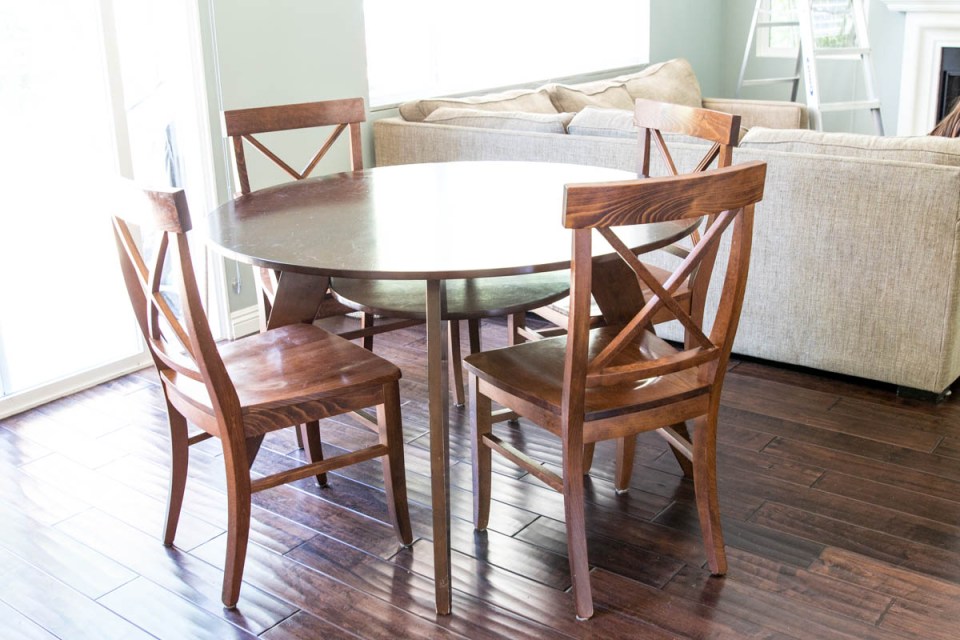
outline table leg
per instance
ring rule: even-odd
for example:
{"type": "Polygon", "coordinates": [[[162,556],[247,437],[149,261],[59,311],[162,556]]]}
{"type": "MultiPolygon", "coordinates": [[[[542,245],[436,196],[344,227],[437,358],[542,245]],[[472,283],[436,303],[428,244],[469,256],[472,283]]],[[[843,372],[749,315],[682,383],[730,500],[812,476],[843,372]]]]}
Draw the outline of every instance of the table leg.
{"type": "Polygon", "coordinates": [[[428,376],[431,467],[431,487],[433,518],[433,534],[436,606],[437,613],[442,615],[451,613],[452,588],[451,581],[450,521],[449,492],[450,476],[449,453],[449,403],[446,323],[441,320],[441,313],[445,300],[444,281],[431,280],[427,281],[426,296],[427,366],[428,376]]]}
{"type": "Polygon", "coordinates": [[[302,274],[294,272],[282,272],[279,277],[273,306],[266,326],[271,329],[281,326],[303,322],[312,322],[322,301],[329,282],[329,277],[302,274]]]}

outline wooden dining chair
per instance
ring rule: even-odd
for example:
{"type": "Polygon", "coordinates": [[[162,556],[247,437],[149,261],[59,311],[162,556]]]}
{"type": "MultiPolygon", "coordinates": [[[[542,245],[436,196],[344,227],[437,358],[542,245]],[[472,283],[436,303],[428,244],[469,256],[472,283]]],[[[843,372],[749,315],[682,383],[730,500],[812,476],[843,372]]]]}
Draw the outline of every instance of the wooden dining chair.
{"type": "MultiPolygon", "coordinates": [[[[350,171],[363,170],[363,160],[360,125],[366,120],[363,98],[344,99],[223,111],[224,134],[232,140],[235,170],[241,195],[252,192],[244,148],[245,144],[253,147],[295,180],[307,179],[343,133],[349,132],[350,171]],[[302,170],[295,169],[263,142],[261,134],[304,129],[321,129],[329,133],[302,170]]],[[[316,315],[317,320],[360,311],[361,325],[359,330],[347,329],[336,333],[350,339],[360,338],[365,348],[372,349],[374,335],[415,325],[422,321],[399,313],[407,305],[408,283],[379,281],[374,283],[346,278],[336,278],[316,315]],[[378,324],[377,316],[390,318],[378,324]],[[338,296],[333,289],[343,290],[338,296]],[[354,301],[350,295],[358,297],[360,301],[354,301]],[[371,299],[370,292],[377,292],[371,299]]],[[[275,298],[280,274],[271,269],[254,268],[261,328],[265,329],[275,298]]],[[[463,380],[460,347],[459,321],[451,319],[449,326],[450,365],[458,404],[463,404],[463,380]]],[[[469,321],[469,344],[471,353],[479,350],[479,320],[472,317],[469,321]]]]}
{"type": "Polygon", "coordinates": [[[137,319],[157,368],[166,401],[171,440],[172,463],[168,508],[163,537],[164,544],[173,545],[184,494],[190,446],[214,436],[221,440],[226,476],[228,510],[227,543],[222,599],[226,607],[234,607],[238,601],[249,535],[252,493],[313,476],[324,486],[327,472],[377,457],[382,459],[388,515],[402,545],[412,544],[405,480],[398,367],[361,347],[310,324],[289,325],[220,345],[214,342],[201,301],[192,265],[187,237],[191,222],[183,190],[171,191],[135,191],[111,214],[124,279],[137,319]],[[320,419],[375,406],[376,416],[368,426],[377,433],[376,442],[359,450],[324,459],[318,440],[308,436],[319,431],[320,419]],[[314,429],[306,429],[307,464],[254,479],[249,472],[266,433],[303,423],[314,429]],[[144,236],[144,245],[155,248],[155,256],[148,262],[135,240],[138,234],[144,236]],[[200,429],[193,435],[188,434],[188,423],[200,429]],[[161,277],[171,280],[161,288],[161,277]]]}
{"type": "MultiPolygon", "coordinates": [[[[720,393],[742,305],[750,256],[754,206],[762,197],[766,164],[756,162],[694,174],[601,184],[567,185],[562,224],[572,230],[571,302],[567,334],[472,355],[465,358],[472,404],[474,515],[476,529],[487,528],[491,496],[491,454],[495,450],[564,496],[569,561],[577,616],[585,620],[593,613],[587,553],[584,507],[584,461],[586,444],[656,430],[664,434],[692,463],[697,507],[710,570],[714,574],[724,574],[726,566],[717,495],[715,446],[720,393]],[[714,220],[680,266],[662,284],[618,237],[615,227],[694,218],[709,215],[714,220]],[[493,401],[557,436],[562,453],[562,471],[558,476],[493,431],[491,418],[493,401]],[[675,296],[694,269],[710,271],[724,245],[727,256],[719,306],[708,324],[693,316],[675,296]],[[591,291],[637,291],[643,286],[653,293],[635,314],[608,318],[605,326],[591,328],[591,291]],[[595,234],[609,243],[632,276],[630,281],[610,281],[609,260],[593,262],[592,249],[595,234]],[[687,345],[676,347],[657,337],[651,328],[664,309],[681,323],[688,334],[687,345]],[[680,435],[672,426],[689,420],[693,426],[693,441],[680,435]],[[725,235],[730,244],[720,245],[725,235]]],[[[702,309],[706,288],[697,286],[691,291],[692,305],[702,309]]]]}
{"type": "MultiPolygon", "coordinates": [[[[733,150],[739,142],[741,116],[712,110],[637,98],[634,110],[634,122],[638,128],[639,150],[637,172],[640,179],[653,176],[652,158],[655,151],[661,160],[658,175],[679,175],[683,172],[695,173],[704,171],[712,167],[721,168],[732,165],[733,150]],[[668,137],[675,142],[699,141],[709,143],[707,150],[696,164],[678,167],[671,152],[668,137]]],[[[694,270],[679,286],[673,297],[696,320],[702,318],[703,308],[690,306],[693,299],[704,301],[705,296],[692,296],[693,287],[708,287],[710,276],[709,270],[694,270]]],[[[636,445],[634,436],[618,442],[614,483],[619,492],[628,491],[632,471],[636,445]]],[[[555,335],[562,332],[567,321],[567,305],[562,301],[537,312],[558,326],[551,333],[555,335]]],[[[698,231],[692,234],[689,239],[666,247],[662,251],[683,260],[699,239],[698,231]]],[[[669,269],[645,262],[645,266],[661,285],[674,273],[669,269]]],[[[685,475],[691,477],[692,469],[686,457],[671,442],[671,448],[685,475]]],[[[664,308],[653,320],[655,325],[674,319],[668,309],[664,308]]],[[[609,307],[616,304],[627,307],[635,303],[620,295],[606,302],[609,307]]],[[[605,321],[595,305],[592,320],[596,327],[605,321]]],[[[586,450],[585,470],[589,471],[594,447],[588,446],[586,450]]],[[[649,299],[654,293],[649,287],[642,285],[641,292],[643,300],[649,299]]],[[[524,337],[538,339],[542,332],[524,332],[524,337]]],[[[675,427],[684,437],[688,437],[682,424],[675,427]]],[[[704,224],[708,226],[712,221],[706,220],[704,224]]]]}

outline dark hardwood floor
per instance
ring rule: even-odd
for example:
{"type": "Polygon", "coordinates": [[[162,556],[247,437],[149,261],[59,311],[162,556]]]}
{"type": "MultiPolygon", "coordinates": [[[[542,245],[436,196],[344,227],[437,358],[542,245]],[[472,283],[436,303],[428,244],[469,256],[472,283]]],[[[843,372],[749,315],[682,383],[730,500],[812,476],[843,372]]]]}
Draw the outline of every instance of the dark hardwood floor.
{"type": "MultiPolygon", "coordinates": [[[[192,449],[190,480],[176,545],[168,550],[159,542],[166,495],[167,434],[161,393],[151,370],[134,374],[0,422],[0,638],[122,639],[325,638],[960,638],[960,406],[955,396],[938,405],[897,399],[890,387],[742,360],[733,363],[725,387],[719,449],[720,493],[730,568],[726,578],[711,578],[706,569],[691,490],[663,441],[652,433],[640,438],[631,492],[618,497],[612,489],[613,447],[600,445],[588,483],[588,526],[596,616],[586,623],[574,620],[559,495],[501,461],[496,464],[491,528],[477,535],[471,525],[471,488],[466,411],[452,409],[452,489],[455,609],[451,617],[434,615],[422,329],[412,329],[377,337],[376,351],[402,366],[408,485],[416,540],[411,550],[400,549],[388,524],[378,461],[350,468],[321,490],[308,481],[255,494],[251,545],[240,604],[234,612],[222,609],[219,599],[226,516],[223,472],[217,440],[192,449]]],[[[560,453],[542,430],[520,425],[508,437],[529,453],[556,467],[560,453]]],[[[299,455],[292,432],[269,436],[254,469],[265,472],[299,455]]],[[[345,420],[323,430],[327,447],[352,446],[368,434],[345,420]]],[[[488,347],[503,342],[503,324],[491,323],[483,328],[488,347]]]]}

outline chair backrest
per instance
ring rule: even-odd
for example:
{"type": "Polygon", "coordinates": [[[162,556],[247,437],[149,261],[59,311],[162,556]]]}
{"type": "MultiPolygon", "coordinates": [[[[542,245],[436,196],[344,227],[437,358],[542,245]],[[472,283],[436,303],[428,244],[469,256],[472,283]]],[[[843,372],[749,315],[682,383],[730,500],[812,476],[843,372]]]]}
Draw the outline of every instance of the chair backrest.
{"type": "MultiPolygon", "coordinates": [[[[627,182],[567,185],[563,226],[574,230],[571,282],[571,300],[565,368],[565,402],[583,402],[584,388],[634,382],[696,368],[706,384],[720,380],[731,350],[744,294],[751,246],[754,205],[763,197],[766,163],[752,162],[736,166],[674,177],[647,178],[627,182]],[[605,238],[637,278],[654,293],[614,337],[588,359],[593,262],[592,241],[594,232],[605,238]],[[662,286],[612,228],[616,227],[694,218],[715,215],[715,221],[673,275],[662,286]],[[702,319],[695,319],[671,296],[693,270],[715,262],[725,232],[730,234],[729,254],[719,303],[708,336],[702,319]],[[683,324],[688,337],[685,349],[661,351],[650,329],[654,316],[665,307],[683,324]]],[[[568,408],[576,413],[579,408],[572,404],[568,408]]]]}
{"type": "Polygon", "coordinates": [[[641,150],[638,167],[638,175],[647,178],[650,174],[651,147],[656,146],[670,174],[675,176],[679,173],[663,135],[664,133],[688,136],[711,142],[711,146],[695,168],[695,172],[706,170],[716,161],[716,167],[720,168],[732,165],[732,150],[739,142],[740,116],[717,111],[643,99],[636,99],[634,111],[634,122],[639,129],[639,139],[641,150]]]}
{"type": "MultiPolygon", "coordinates": [[[[119,190],[124,192],[117,207],[123,210],[111,213],[124,281],[137,319],[168,395],[197,398],[212,407],[227,425],[240,416],[240,407],[235,388],[228,375],[212,335],[203,307],[190,255],[187,233],[192,226],[184,190],[146,191],[125,183],[119,190]],[[148,261],[139,246],[151,247],[155,254],[148,261]]],[[[212,424],[197,425],[210,432],[212,424]]]]}
{"type": "Polygon", "coordinates": [[[223,123],[225,134],[232,139],[236,174],[240,184],[240,192],[245,195],[251,191],[244,151],[244,139],[296,180],[307,178],[343,132],[349,129],[351,170],[357,171],[363,168],[360,126],[366,119],[363,98],[358,98],[223,111],[223,123]],[[295,170],[253,135],[255,134],[320,127],[335,127],[320,148],[309,161],[303,170],[295,170]]]}

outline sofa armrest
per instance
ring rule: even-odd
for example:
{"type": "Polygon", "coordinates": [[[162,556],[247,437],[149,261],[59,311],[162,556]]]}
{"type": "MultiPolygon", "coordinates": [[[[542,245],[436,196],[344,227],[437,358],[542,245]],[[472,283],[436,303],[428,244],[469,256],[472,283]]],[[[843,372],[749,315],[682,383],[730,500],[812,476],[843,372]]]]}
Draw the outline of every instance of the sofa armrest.
{"type": "Polygon", "coordinates": [[[808,129],[807,107],[801,103],[781,101],[711,98],[703,98],[703,108],[741,115],[741,127],[747,129],[758,126],[775,129],[808,129]]]}

